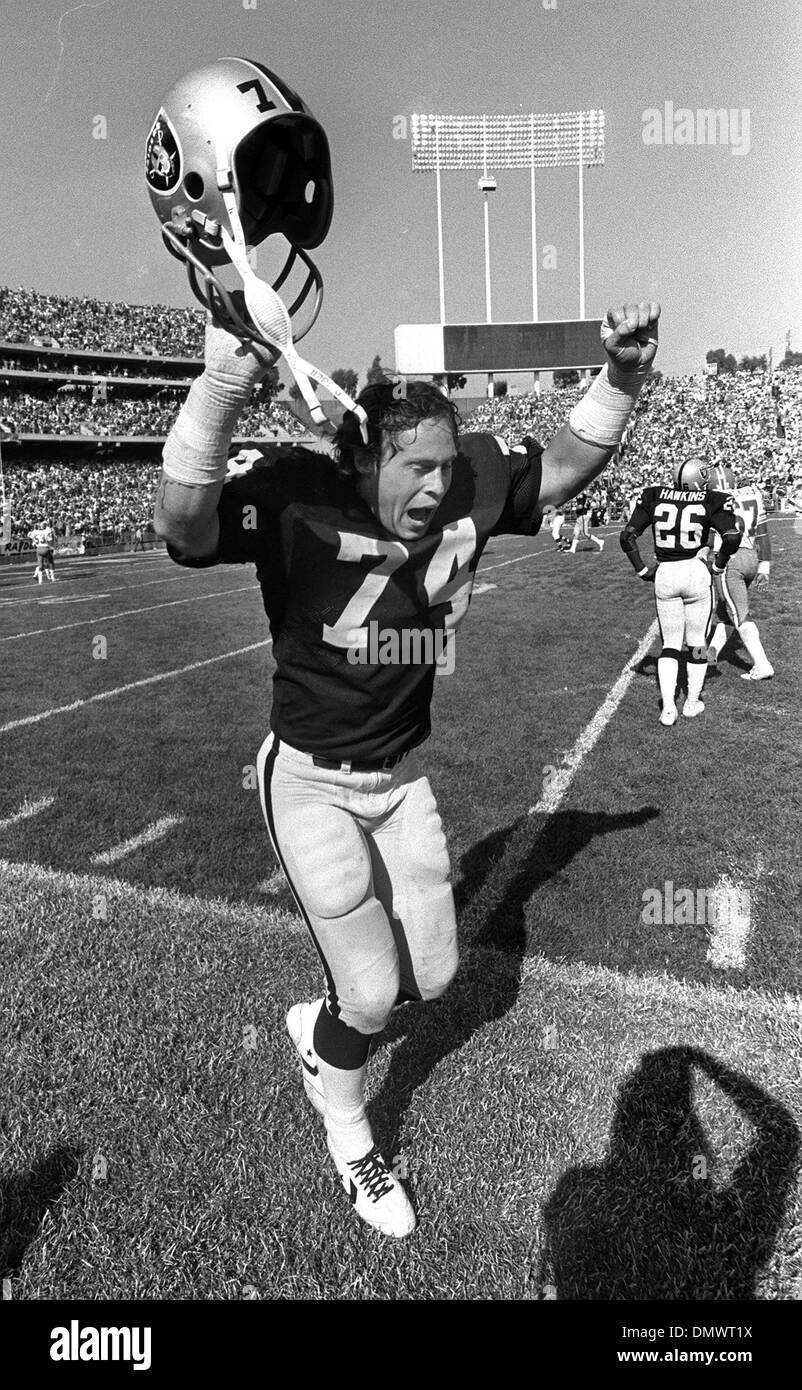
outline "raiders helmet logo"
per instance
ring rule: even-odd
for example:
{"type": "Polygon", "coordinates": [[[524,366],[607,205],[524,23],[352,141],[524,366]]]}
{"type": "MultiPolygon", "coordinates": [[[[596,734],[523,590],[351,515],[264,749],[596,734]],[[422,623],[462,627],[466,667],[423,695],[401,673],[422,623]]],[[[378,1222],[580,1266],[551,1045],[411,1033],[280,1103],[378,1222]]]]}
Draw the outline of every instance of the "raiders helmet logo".
{"type": "Polygon", "coordinates": [[[149,187],[158,194],[171,194],[179,184],[182,176],[182,160],[180,146],[176,135],[164,111],[160,110],[154,122],[147,140],[146,151],[146,180],[149,187]]]}

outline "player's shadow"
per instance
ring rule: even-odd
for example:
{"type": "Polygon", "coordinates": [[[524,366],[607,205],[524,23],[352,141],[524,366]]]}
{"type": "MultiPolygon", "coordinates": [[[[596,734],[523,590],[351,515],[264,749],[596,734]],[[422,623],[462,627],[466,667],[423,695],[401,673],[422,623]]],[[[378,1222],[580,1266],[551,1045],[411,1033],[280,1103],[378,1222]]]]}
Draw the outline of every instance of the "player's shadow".
{"type": "Polygon", "coordinates": [[[719,667],[723,664],[729,665],[740,673],[751,669],[751,662],[747,660],[745,652],[734,630],[728,634],[727,640],[719,656],[719,667]]]}
{"type": "Polygon", "coordinates": [[[544,1208],[545,1241],[538,1277],[541,1294],[551,1284],[558,1300],[743,1300],[756,1298],[756,1275],[772,1254],[783,1213],[798,1170],[800,1135],[790,1111],[746,1077],[703,1051],[688,1047],[673,1047],[646,1054],[634,1075],[621,1085],[605,1162],[573,1168],[562,1176],[544,1208]],[[754,1129],[754,1137],[728,1181],[716,1183],[716,1159],[693,1104],[693,1068],[717,1085],[754,1129]]]}
{"type": "MultiPolygon", "coordinates": [[[[443,998],[430,1004],[408,1004],[394,1012],[383,1033],[375,1040],[374,1049],[397,1042],[383,1085],[371,1102],[371,1112],[384,1152],[397,1155],[403,1119],[412,1096],[447,1055],[462,1048],[476,1032],[505,1015],[514,1006],[520,988],[524,957],[544,945],[536,933],[528,939],[525,910],[528,902],[542,884],[555,877],[598,836],[639,827],[660,814],[653,806],[630,812],[613,814],[564,810],[550,816],[538,831],[533,817],[525,816],[482,840],[463,856],[455,892],[461,957],[458,973],[443,998]]],[[[548,941],[549,948],[565,945],[548,941]]]]}
{"type": "Polygon", "coordinates": [[[81,1154],[77,1148],[67,1145],[58,1145],[51,1149],[27,1170],[0,1179],[0,1278],[11,1278],[19,1272],[27,1249],[37,1235],[45,1215],[56,1203],[64,1190],[78,1176],[81,1154]]]}

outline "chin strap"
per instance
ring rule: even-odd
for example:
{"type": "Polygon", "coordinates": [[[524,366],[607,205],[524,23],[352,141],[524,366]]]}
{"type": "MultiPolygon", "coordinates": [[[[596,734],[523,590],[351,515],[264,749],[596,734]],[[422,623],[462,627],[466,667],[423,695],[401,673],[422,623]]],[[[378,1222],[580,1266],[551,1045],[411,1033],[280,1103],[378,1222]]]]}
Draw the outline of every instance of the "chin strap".
{"type": "Polygon", "coordinates": [[[324,372],[300,356],[295,349],[291,317],[294,305],[289,311],[277,293],[292,267],[288,263],[272,287],[257,277],[248,259],[248,251],[232,185],[231,172],[222,150],[218,147],[217,183],[230,220],[231,234],[222,226],[220,232],[225,249],[243,281],[245,300],[249,315],[258,332],[258,341],[284,358],[310,411],[313,421],[321,426],[327,423],[327,418],[312,385],[313,380],[324,388],[359,419],[363,443],[369,444],[367,413],[336,383],[324,372]]]}

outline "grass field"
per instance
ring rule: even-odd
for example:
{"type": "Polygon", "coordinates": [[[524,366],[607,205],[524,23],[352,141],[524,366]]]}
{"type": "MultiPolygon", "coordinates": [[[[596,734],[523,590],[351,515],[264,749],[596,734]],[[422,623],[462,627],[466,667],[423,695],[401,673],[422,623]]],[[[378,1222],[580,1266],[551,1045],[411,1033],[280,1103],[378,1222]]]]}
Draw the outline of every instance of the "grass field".
{"type": "Polygon", "coordinates": [[[657,720],[653,591],[636,580],[610,528],[604,553],[557,554],[549,537],[496,539],[484,557],[470,613],[457,638],[455,675],[438,679],[427,763],[451,844],[461,932],[461,970],[444,1000],[399,1011],[378,1043],[371,1069],[371,1119],[384,1152],[406,1178],[420,1226],[408,1242],[390,1242],[358,1223],[329,1163],[318,1118],[304,1100],[282,1018],[291,1001],[320,994],[316,959],[273,861],[250,771],[267,726],[272,658],[252,569],[180,571],[163,554],[61,562],[56,584],[37,589],[29,567],[0,571],[0,751],[0,961],[4,1030],[0,1161],[0,1273],[12,1298],[787,1299],[802,1297],[802,1193],[798,1181],[802,1092],[802,954],[799,949],[802,540],[789,516],[769,522],[775,557],[772,587],[753,604],[776,679],[755,685],[740,681],[745,654],[729,649],[706,687],[706,714],[664,730],[657,720]],[[644,911],[659,898],[673,913],[644,911]]]}

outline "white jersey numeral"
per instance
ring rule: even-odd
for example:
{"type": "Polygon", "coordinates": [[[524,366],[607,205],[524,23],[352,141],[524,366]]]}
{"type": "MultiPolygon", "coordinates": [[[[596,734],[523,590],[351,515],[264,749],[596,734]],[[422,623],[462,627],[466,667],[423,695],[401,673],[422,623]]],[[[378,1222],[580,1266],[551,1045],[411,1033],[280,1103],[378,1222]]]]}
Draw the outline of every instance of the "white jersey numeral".
{"type": "Polygon", "coordinates": [[[470,562],[475,554],[477,542],[475,527],[471,517],[464,517],[444,528],[441,541],[433,555],[426,573],[424,584],[431,608],[448,601],[450,606],[445,618],[445,628],[454,629],[465,615],[469,602],[474,576],[470,569],[470,562]],[[457,565],[456,573],[451,577],[455,561],[457,565]]]}
{"type": "Polygon", "coordinates": [[[676,536],[677,515],[680,511],[679,536],[679,543],[682,549],[697,550],[702,546],[703,525],[706,512],[703,505],[683,505],[680,509],[672,503],[660,502],[654,510],[654,525],[655,545],[670,549],[672,532],[676,536]]]}
{"type": "Polygon", "coordinates": [[[364,625],[371,610],[382,594],[390,577],[409,557],[409,552],[400,541],[385,541],[353,533],[340,532],[339,560],[359,562],[366,556],[384,555],[382,562],[365,575],[364,580],[335,625],[323,624],[323,640],[330,645],[346,649],[367,646],[369,629],[364,625]]]}
{"type": "MultiPolygon", "coordinates": [[[[409,550],[399,541],[384,541],[350,532],[339,532],[340,544],[337,560],[360,563],[365,557],[383,556],[382,562],[368,572],[336,623],[323,625],[323,640],[329,645],[346,649],[355,649],[367,646],[369,635],[367,623],[370,612],[381,596],[391,576],[409,557],[409,550]]],[[[476,550],[477,541],[474,523],[468,516],[447,526],[427,568],[424,584],[430,607],[449,603],[444,623],[447,629],[455,628],[467,610],[474,576],[470,570],[470,562],[476,550]]]]}

